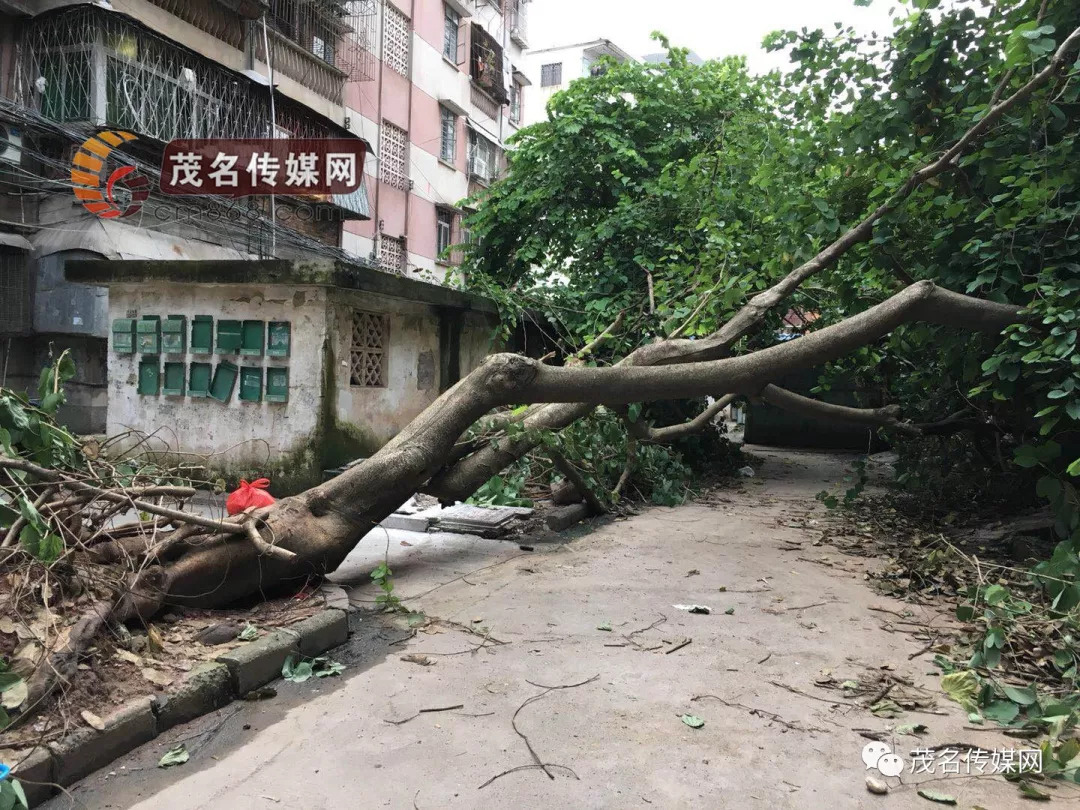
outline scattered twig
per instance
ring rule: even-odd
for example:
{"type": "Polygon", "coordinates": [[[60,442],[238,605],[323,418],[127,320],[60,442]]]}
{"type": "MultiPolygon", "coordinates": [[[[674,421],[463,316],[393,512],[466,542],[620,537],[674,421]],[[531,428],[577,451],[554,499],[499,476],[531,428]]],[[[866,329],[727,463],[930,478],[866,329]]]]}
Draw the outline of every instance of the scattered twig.
{"type": "Polygon", "coordinates": [[[399,720],[394,720],[384,719],[384,722],[395,725],[403,725],[425,713],[433,713],[451,711],[463,708],[464,704],[456,704],[451,706],[426,708],[421,709],[412,716],[399,720]]]}
{"type": "Polygon", "coordinates": [[[666,651],[665,650],[665,654],[671,654],[687,646],[692,643],[692,639],[688,637],[666,651]]]}
{"type": "Polygon", "coordinates": [[[823,606],[836,603],[839,600],[831,600],[822,602],[799,606],[792,606],[784,609],[790,611],[803,610],[823,606]]]}
{"type": "Polygon", "coordinates": [[[596,680],[601,676],[597,674],[581,682],[563,685],[548,685],[535,683],[527,680],[526,683],[544,689],[544,691],[525,700],[512,715],[512,727],[515,732],[524,742],[535,763],[535,767],[539,767],[552,781],[555,777],[549,769],[548,765],[541,760],[525,734],[519,730],[516,724],[516,719],[521,710],[544,697],[552,691],[569,689],[583,686],[596,680]]]}
{"type": "Polygon", "coordinates": [[[783,717],[775,713],[745,705],[740,703],[728,701],[716,695],[710,694],[703,694],[691,698],[691,703],[706,698],[714,699],[729,707],[742,709],[752,715],[761,717],[772,722],[776,722],[791,730],[803,732],[812,732],[827,733],[827,730],[816,727],[805,727],[795,722],[786,721],[783,717]]]}
{"type": "Polygon", "coordinates": [[[763,664],[769,660],[772,656],[772,652],[769,652],[765,657],[761,659],[756,662],[758,665],[763,664]]]}
{"type": "Polygon", "coordinates": [[[479,786],[478,789],[483,789],[501,777],[520,771],[540,768],[545,770],[552,769],[564,771],[574,778],[580,781],[580,777],[571,769],[565,766],[552,763],[525,765],[515,767],[502,772],[494,776],[479,786]]]}

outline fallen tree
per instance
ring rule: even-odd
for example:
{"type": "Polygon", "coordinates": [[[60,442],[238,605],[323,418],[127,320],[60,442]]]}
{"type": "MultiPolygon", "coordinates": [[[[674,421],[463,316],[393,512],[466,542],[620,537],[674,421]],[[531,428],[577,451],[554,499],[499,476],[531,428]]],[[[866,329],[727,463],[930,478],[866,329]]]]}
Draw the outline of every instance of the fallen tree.
{"type": "MultiPolygon", "coordinates": [[[[1065,75],[1080,42],[1080,28],[1067,37],[1044,67],[1010,95],[984,109],[967,132],[931,162],[918,168],[885,202],[817,254],[750,299],[712,333],[697,340],[674,337],[640,346],[612,367],[589,367],[579,362],[556,367],[515,354],[496,354],[450,389],[373,456],[315,489],[224,521],[202,518],[177,506],[192,494],[183,487],[167,491],[117,475],[116,464],[84,456],[62,465],[42,463],[36,453],[15,454],[4,440],[0,466],[21,509],[3,534],[0,566],[25,558],[47,559],[55,577],[109,582],[112,599],[94,601],[68,641],[39,665],[30,680],[30,706],[40,702],[58,682],[70,676],[79,656],[106,621],[147,620],[166,606],[217,607],[283,586],[295,587],[334,571],[362,538],[415,492],[423,490],[449,501],[465,498],[496,473],[537,446],[544,431],[559,431],[600,405],[612,408],[663,399],[714,396],[723,404],[735,397],[762,397],[781,407],[827,411],[831,417],[910,430],[895,410],[838,409],[783,390],[774,385],[784,374],[838,360],[906,325],[920,323],[997,335],[1023,318],[1022,307],[953,292],[928,281],[915,282],[862,311],[791,341],[739,353],[735,348],[764,324],[766,316],[810,279],[828,270],[855,246],[872,238],[875,224],[902,205],[922,185],[956,168],[963,153],[997,126],[1006,126],[1008,112],[1065,75]],[[461,441],[470,428],[486,419],[486,431],[508,431],[497,441],[461,441]],[[110,528],[109,518],[127,507],[146,514],[132,525],[110,528]],[[493,410],[529,404],[523,416],[491,415],[493,410]]],[[[708,427],[715,410],[682,425],[637,427],[636,441],[662,442],[708,427]]],[[[42,384],[57,394],[63,379],[59,363],[42,384]]]]}

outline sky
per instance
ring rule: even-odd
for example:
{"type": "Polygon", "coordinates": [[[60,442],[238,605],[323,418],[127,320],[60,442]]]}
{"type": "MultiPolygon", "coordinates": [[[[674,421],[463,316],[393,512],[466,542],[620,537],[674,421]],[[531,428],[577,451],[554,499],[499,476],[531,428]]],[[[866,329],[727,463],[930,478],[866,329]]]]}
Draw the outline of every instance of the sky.
{"type": "Polygon", "coordinates": [[[831,29],[837,20],[853,26],[861,33],[891,31],[888,9],[897,5],[891,0],[876,0],[868,7],[856,7],[853,0],[531,0],[529,8],[529,46],[535,49],[605,38],[635,56],[661,50],[649,36],[654,29],[664,32],[675,45],[689,48],[705,59],[740,54],[747,55],[752,70],[765,71],[787,63],[782,55],[765,53],[760,46],[763,37],[773,30],[804,27],[831,29]]]}

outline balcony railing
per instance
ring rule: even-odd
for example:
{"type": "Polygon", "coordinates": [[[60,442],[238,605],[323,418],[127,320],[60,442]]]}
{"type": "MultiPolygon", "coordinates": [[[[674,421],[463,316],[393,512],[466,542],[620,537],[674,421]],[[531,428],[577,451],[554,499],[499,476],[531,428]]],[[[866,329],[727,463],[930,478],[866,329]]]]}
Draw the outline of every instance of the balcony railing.
{"type": "MultiPolygon", "coordinates": [[[[344,82],[348,78],[347,74],[285,36],[275,31],[270,31],[268,38],[271,54],[271,62],[274,72],[288,76],[323,97],[337,104],[342,103],[344,82]]],[[[256,58],[266,63],[265,52],[261,38],[256,38],[256,58]]]]}

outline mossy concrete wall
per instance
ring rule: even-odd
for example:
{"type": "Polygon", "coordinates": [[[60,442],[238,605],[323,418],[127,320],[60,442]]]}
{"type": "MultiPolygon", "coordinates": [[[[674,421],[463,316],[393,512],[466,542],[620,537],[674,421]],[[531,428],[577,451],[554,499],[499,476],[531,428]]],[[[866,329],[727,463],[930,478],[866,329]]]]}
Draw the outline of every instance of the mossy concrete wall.
{"type": "Polygon", "coordinates": [[[289,366],[289,397],[286,403],[240,401],[235,390],[227,403],[210,398],[138,394],[140,354],[118,354],[110,343],[108,357],[108,434],[133,431],[129,447],[151,434],[147,447],[193,454],[216,476],[224,477],[230,486],[240,478],[268,477],[277,496],[298,492],[323,480],[323,471],[372,454],[432,402],[447,387],[480,363],[490,351],[491,322],[487,316],[370,292],[312,285],[180,283],[150,279],[132,283],[110,283],[110,319],[183,314],[190,320],[197,314],[232,320],[288,321],[291,325],[291,352],[288,358],[250,357],[213,354],[162,355],[161,361],[218,362],[226,360],[240,366],[289,366]],[[359,310],[388,315],[385,386],[351,385],[352,313],[359,310]]]}

